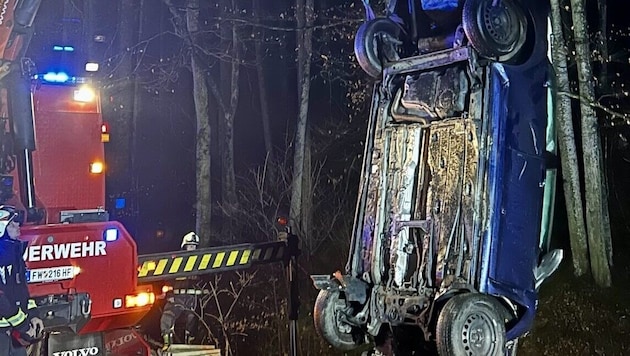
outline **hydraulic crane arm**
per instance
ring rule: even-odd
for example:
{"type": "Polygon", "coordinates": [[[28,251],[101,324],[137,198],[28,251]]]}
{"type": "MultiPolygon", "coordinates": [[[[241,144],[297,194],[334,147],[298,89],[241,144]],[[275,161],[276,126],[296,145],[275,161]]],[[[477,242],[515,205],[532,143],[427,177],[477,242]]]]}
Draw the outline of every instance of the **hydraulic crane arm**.
{"type": "Polygon", "coordinates": [[[282,241],[263,243],[254,243],[199,249],[191,251],[183,251],[138,255],[138,284],[167,279],[235,270],[246,269],[256,265],[283,261],[287,259],[287,243],[282,241]]]}

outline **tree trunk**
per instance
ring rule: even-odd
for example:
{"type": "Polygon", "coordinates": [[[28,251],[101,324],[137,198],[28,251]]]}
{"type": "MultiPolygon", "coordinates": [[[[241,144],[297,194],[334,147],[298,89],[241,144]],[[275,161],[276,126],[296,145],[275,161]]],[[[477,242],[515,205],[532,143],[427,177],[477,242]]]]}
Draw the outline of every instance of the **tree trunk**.
{"type": "Polygon", "coordinates": [[[294,152],[293,177],[291,190],[290,221],[292,227],[299,233],[303,233],[302,218],[302,200],[305,158],[305,143],[309,105],[312,46],[312,29],[309,25],[313,20],[313,0],[296,0],[297,36],[296,43],[298,52],[297,59],[297,65],[298,73],[297,77],[298,85],[298,118],[294,143],[294,152]]]}
{"type": "Polygon", "coordinates": [[[306,252],[306,258],[314,251],[313,237],[312,233],[315,233],[311,230],[313,203],[313,191],[314,181],[312,163],[312,153],[311,144],[312,142],[310,134],[308,130],[306,133],[305,142],[304,155],[302,196],[305,197],[302,201],[301,207],[302,217],[301,223],[302,239],[305,243],[303,243],[303,248],[306,252]]]}
{"type": "Polygon", "coordinates": [[[596,115],[590,104],[595,101],[593,78],[589,54],[589,48],[584,5],[584,0],[571,0],[572,17],[574,29],[580,98],[582,144],[584,165],[585,183],[586,222],[588,238],[591,268],[595,282],[602,287],[607,287],[611,285],[611,278],[608,257],[606,250],[607,244],[606,240],[610,240],[609,227],[608,214],[604,211],[609,208],[604,204],[602,174],[603,164],[600,134],[596,115]]]}
{"type": "MultiPolygon", "coordinates": [[[[266,82],[264,72],[264,53],[262,47],[262,42],[264,38],[264,33],[261,27],[254,27],[253,31],[255,40],[254,42],[256,62],[257,77],[260,105],[260,115],[263,128],[263,135],[266,153],[266,157],[268,161],[273,161],[273,143],[271,138],[270,117],[267,97],[266,82]]],[[[252,0],[253,14],[255,23],[259,25],[262,14],[262,9],[260,6],[260,0],[252,0]]]]}
{"type": "Polygon", "coordinates": [[[205,79],[205,71],[200,65],[196,47],[196,40],[195,39],[199,32],[199,0],[188,0],[186,10],[186,24],[192,48],[191,53],[191,69],[193,81],[193,93],[196,117],[196,185],[197,189],[196,196],[196,225],[195,229],[201,240],[199,244],[203,247],[210,247],[211,207],[211,188],[210,169],[211,165],[210,152],[210,130],[208,108],[208,91],[205,79]]]}
{"type": "MultiPolygon", "coordinates": [[[[233,21],[224,21],[222,24],[222,36],[223,42],[221,46],[224,52],[225,58],[222,63],[221,68],[223,102],[228,105],[222,106],[223,118],[221,125],[221,133],[220,138],[224,141],[221,146],[222,188],[222,205],[224,212],[230,215],[237,207],[237,203],[235,182],[233,140],[234,132],[234,121],[239,98],[239,86],[238,86],[240,70],[240,47],[237,27],[233,21]]],[[[238,14],[236,0],[225,0],[222,8],[223,12],[222,17],[224,20],[234,17],[237,12],[238,14]]],[[[223,222],[227,223],[229,219],[223,222]]]]}
{"type": "Polygon", "coordinates": [[[598,6],[599,17],[598,15],[599,22],[598,45],[601,59],[600,64],[601,66],[598,80],[600,89],[602,94],[606,94],[610,92],[611,88],[608,83],[608,70],[609,56],[607,34],[607,0],[597,0],[598,6]]]}
{"type": "Polygon", "coordinates": [[[572,120],[571,98],[567,95],[570,91],[567,66],[567,50],[562,29],[562,23],[559,0],[551,0],[551,12],[552,34],[551,39],[552,53],[552,62],[555,75],[554,106],[554,118],[557,122],[559,151],[563,178],[563,185],[566,204],[570,242],[573,261],[574,273],[577,277],[589,272],[588,250],[585,225],[579,172],[577,163],[578,161],[575,140],[575,133],[572,120]]]}
{"type": "MultiPolygon", "coordinates": [[[[599,81],[600,95],[610,93],[611,89],[608,78],[608,70],[609,56],[607,30],[607,0],[598,0],[599,20],[600,27],[599,32],[600,37],[598,42],[601,59],[600,66],[599,81]]],[[[606,166],[604,163],[604,169],[602,170],[603,194],[602,198],[604,206],[608,207],[608,183],[606,171],[608,171],[606,166]]],[[[605,239],[606,251],[608,258],[609,265],[612,266],[613,262],[613,256],[612,239],[605,239]]],[[[610,224],[603,226],[607,230],[603,236],[611,235],[610,228],[610,224]]],[[[608,208],[604,210],[605,217],[605,221],[610,221],[608,208]]]]}

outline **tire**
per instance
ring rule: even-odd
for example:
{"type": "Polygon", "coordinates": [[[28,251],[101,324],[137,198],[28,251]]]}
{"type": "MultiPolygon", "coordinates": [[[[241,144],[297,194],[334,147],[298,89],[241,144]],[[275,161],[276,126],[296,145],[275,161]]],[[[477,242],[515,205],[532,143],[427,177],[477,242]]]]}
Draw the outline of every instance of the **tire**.
{"type": "Polygon", "coordinates": [[[313,316],[314,320],[315,328],[320,337],[327,341],[330,345],[339,350],[348,351],[355,349],[362,343],[355,328],[341,320],[341,315],[347,308],[345,301],[341,297],[340,291],[320,290],[315,303],[313,316]]]}
{"type": "Polygon", "coordinates": [[[502,305],[491,296],[475,293],[467,293],[454,296],[446,302],[438,317],[436,329],[436,339],[437,349],[440,356],[454,355],[479,356],[503,356],[506,342],[502,305]]]}
{"type": "Polygon", "coordinates": [[[462,13],[462,22],[465,33],[472,46],[482,57],[501,62],[523,61],[521,51],[526,47],[525,45],[528,40],[528,18],[517,0],[499,0],[496,6],[491,5],[495,0],[467,0],[464,5],[462,13]]]}
{"type": "Polygon", "coordinates": [[[398,59],[395,42],[385,40],[388,38],[399,39],[401,31],[400,27],[390,19],[386,18],[379,18],[363,23],[359,28],[355,36],[354,47],[355,55],[360,66],[370,76],[376,78],[380,77],[384,63],[390,62],[398,59]]]}

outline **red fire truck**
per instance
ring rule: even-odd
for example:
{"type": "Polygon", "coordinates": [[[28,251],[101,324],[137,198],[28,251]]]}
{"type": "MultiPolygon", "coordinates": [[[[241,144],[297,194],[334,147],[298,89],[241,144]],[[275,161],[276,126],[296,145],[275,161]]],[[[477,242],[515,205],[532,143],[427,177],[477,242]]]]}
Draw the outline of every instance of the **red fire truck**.
{"type": "MultiPolygon", "coordinates": [[[[105,207],[105,163],[104,146],[109,140],[108,127],[103,121],[97,87],[87,79],[60,72],[38,73],[34,64],[22,56],[32,33],[31,26],[41,0],[2,0],[0,17],[0,204],[15,205],[23,214],[22,239],[29,242],[24,257],[27,262],[29,290],[36,302],[45,326],[44,340],[31,350],[31,354],[56,356],[95,355],[151,355],[155,352],[134,326],[149,312],[155,300],[154,281],[251,267],[256,264],[287,260],[286,242],[241,245],[138,256],[135,241],[122,224],[110,220],[105,207]]],[[[199,354],[212,355],[217,351],[207,350],[199,354]]]]}

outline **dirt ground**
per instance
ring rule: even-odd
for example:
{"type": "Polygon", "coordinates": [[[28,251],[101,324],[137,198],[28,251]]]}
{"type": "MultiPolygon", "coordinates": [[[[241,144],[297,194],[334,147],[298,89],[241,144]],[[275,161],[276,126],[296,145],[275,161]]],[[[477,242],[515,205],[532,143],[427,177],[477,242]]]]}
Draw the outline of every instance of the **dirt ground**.
{"type": "MultiPolygon", "coordinates": [[[[519,344],[518,356],[559,355],[630,355],[630,260],[630,255],[625,248],[617,248],[613,272],[613,287],[604,289],[597,288],[586,278],[574,278],[569,259],[564,261],[560,269],[541,287],[539,307],[532,332],[519,344]]],[[[622,242],[618,247],[625,247],[622,242]]]]}

